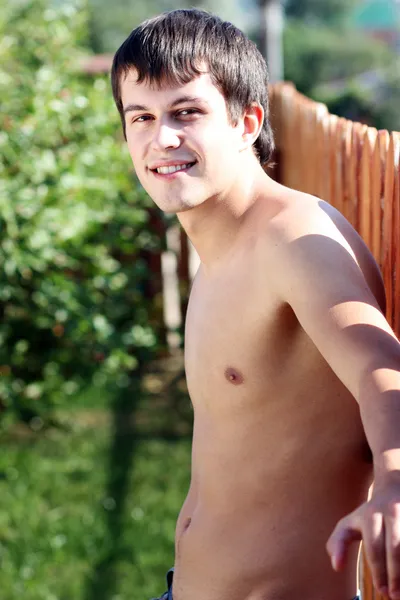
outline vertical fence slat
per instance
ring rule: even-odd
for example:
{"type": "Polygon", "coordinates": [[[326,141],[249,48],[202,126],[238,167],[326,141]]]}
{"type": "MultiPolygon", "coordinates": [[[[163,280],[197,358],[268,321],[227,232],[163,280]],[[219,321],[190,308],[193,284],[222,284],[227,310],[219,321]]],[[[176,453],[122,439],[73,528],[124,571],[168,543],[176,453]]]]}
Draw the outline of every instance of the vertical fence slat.
{"type": "Polygon", "coordinates": [[[371,207],[371,251],[380,268],[382,267],[381,262],[382,227],[383,223],[383,205],[384,183],[384,168],[387,156],[387,152],[389,141],[389,135],[387,131],[382,130],[378,132],[377,142],[375,146],[372,162],[371,207]]]}
{"type": "Polygon", "coordinates": [[[316,125],[317,114],[312,104],[309,100],[306,104],[305,102],[303,117],[306,123],[305,132],[305,159],[304,163],[305,171],[305,187],[304,191],[308,193],[315,193],[315,173],[316,149],[315,145],[316,125]]]}
{"type": "Polygon", "coordinates": [[[392,234],[393,256],[393,303],[392,326],[397,336],[400,338],[400,238],[400,163],[400,133],[393,134],[395,154],[394,175],[393,204],[393,227],[392,234]]]}
{"type": "Polygon", "coordinates": [[[386,293],[386,317],[391,324],[393,311],[393,287],[392,282],[393,260],[393,248],[392,244],[393,234],[393,203],[394,189],[395,167],[395,142],[393,133],[390,137],[385,168],[384,197],[383,222],[382,257],[382,273],[384,281],[386,293]]]}
{"type": "Polygon", "coordinates": [[[335,115],[328,115],[326,117],[326,129],[327,137],[326,141],[327,145],[325,153],[326,157],[325,166],[325,195],[323,199],[334,205],[335,204],[336,190],[336,170],[335,166],[336,158],[336,137],[339,118],[335,115]]]}
{"type": "Polygon", "coordinates": [[[361,125],[354,122],[352,132],[351,151],[349,165],[349,188],[348,211],[348,219],[355,229],[358,231],[359,227],[358,218],[358,207],[359,185],[359,158],[361,151],[361,139],[362,135],[361,130],[361,125]]]}
{"type": "Polygon", "coordinates": [[[372,248],[371,231],[372,194],[372,171],[373,157],[375,149],[377,137],[377,130],[370,127],[365,129],[362,138],[362,144],[360,162],[360,174],[359,187],[358,210],[359,233],[370,249],[372,248]]]}
{"type": "Polygon", "coordinates": [[[304,192],[307,182],[307,166],[306,162],[307,152],[307,135],[308,133],[306,128],[307,122],[305,118],[304,103],[302,98],[299,98],[299,101],[295,103],[293,107],[295,111],[295,135],[297,150],[297,161],[299,161],[299,168],[296,169],[297,173],[295,184],[296,189],[304,192]]]}
{"type": "Polygon", "coordinates": [[[372,580],[367,562],[363,548],[361,552],[360,571],[360,584],[361,594],[362,600],[376,600],[374,588],[372,582],[372,580]]]}
{"type": "Polygon", "coordinates": [[[327,143],[327,133],[328,123],[326,119],[326,113],[320,112],[317,117],[317,138],[316,142],[317,146],[317,162],[316,166],[317,176],[317,196],[325,200],[328,193],[328,188],[327,188],[325,175],[328,164],[328,159],[326,151],[327,143]]]}
{"type": "Polygon", "coordinates": [[[333,146],[335,159],[333,166],[334,170],[334,193],[333,204],[339,211],[343,213],[344,197],[344,188],[345,184],[344,179],[345,143],[346,127],[346,120],[342,118],[338,119],[333,146]]]}
{"type": "Polygon", "coordinates": [[[284,184],[290,187],[294,187],[294,175],[296,171],[294,164],[293,153],[297,153],[297,147],[295,143],[293,143],[293,136],[294,129],[293,125],[295,116],[292,105],[293,104],[292,99],[295,93],[294,87],[289,87],[283,86],[281,91],[282,97],[281,112],[282,110],[282,153],[285,157],[282,164],[282,172],[284,184]]]}
{"type": "Polygon", "coordinates": [[[353,129],[354,123],[350,121],[347,121],[345,126],[344,145],[344,157],[343,170],[344,172],[343,177],[344,181],[343,198],[343,214],[348,221],[351,222],[352,191],[353,167],[352,155],[353,139],[353,129]]]}

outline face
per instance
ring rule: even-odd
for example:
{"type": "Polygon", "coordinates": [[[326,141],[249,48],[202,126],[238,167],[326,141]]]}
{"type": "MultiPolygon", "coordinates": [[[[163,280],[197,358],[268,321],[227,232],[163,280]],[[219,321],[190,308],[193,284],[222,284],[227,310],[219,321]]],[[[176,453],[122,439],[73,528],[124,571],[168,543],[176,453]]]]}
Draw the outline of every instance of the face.
{"type": "Polygon", "coordinates": [[[221,200],[230,193],[239,174],[241,149],[243,145],[241,121],[234,127],[229,122],[224,97],[214,85],[208,73],[204,73],[183,86],[157,88],[145,82],[137,84],[134,70],[121,83],[121,93],[125,116],[127,143],[137,175],[143,187],[154,201],[164,212],[175,213],[191,209],[212,198],[221,200]]]}

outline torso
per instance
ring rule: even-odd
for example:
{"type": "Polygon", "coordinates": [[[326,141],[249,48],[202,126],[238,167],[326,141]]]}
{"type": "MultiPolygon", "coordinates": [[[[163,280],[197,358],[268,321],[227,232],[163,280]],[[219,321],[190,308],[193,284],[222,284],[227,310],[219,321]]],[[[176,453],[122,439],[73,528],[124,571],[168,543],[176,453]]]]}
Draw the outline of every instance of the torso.
{"type": "MultiPolygon", "coordinates": [[[[347,568],[339,575],[332,570],[325,544],[337,521],[365,500],[372,477],[372,467],[357,403],[330,368],[299,324],[290,306],[281,302],[269,286],[263,246],[256,233],[248,235],[214,275],[208,275],[200,268],[193,283],[186,321],[185,364],[188,387],[194,410],[194,424],[191,486],[178,520],[176,531],[176,567],[173,591],[174,600],[350,600],[356,593],[357,546],[353,548],[347,568]]],[[[374,262],[355,232],[333,212],[332,219],[337,218],[376,297],[382,295],[381,282],[374,262]]]]}

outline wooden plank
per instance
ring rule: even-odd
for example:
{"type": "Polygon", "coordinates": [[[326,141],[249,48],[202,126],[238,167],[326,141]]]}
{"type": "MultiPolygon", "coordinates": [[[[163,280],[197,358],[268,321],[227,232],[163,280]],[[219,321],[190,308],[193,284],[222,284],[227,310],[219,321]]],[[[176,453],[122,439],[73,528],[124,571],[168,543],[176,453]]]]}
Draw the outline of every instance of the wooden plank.
{"type": "Polygon", "coordinates": [[[325,188],[325,195],[324,199],[328,201],[330,204],[335,205],[336,187],[336,179],[335,175],[337,158],[336,153],[336,138],[339,119],[336,115],[332,115],[328,114],[326,118],[327,125],[326,129],[325,156],[325,176],[324,180],[325,188]]]}
{"type": "Polygon", "coordinates": [[[400,133],[393,133],[395,145],[394,181],[393,200],[393,236],[392,238],[393,250],[393,329],[400,340],[400,133]]]}
{"type": "Polygon", "coordinates": [[[286,186],[296,189],[298,166],[298,139],[296,131],[298,117],[298,113],[296,105],[296,93],[295,89],[287,88],[285,87],[283,91],[285,103],[284,117],[286,122],[284,127],[285,133],[284,145],[285,153],[285,174],[286,186]]]}
{"type": "Polygon", "coordinates": [[[302,103],[296,95],[293,99],[293,106],[292,110],[294,111],[295,117],[293,125],[293,135],[292,146],[294,138],[296,141],[296,154],[293,150],[292,157],[293,188],[297,190],[302,191],[304,175],[303,169],[304,167],[304,153],[305,155],[304,146],[305,147],[302,103]]]}
{"type": "Polygon", "coordinates": [[[326,114],[321,113],[321,116],[317,116],[317,146],[318,158],[316,166],[318,179],[317,184],[318,197],[329,202],[330,200],[330,194],[329,185],[327,185],[327,172],[329,168],[329,156],[328,152],[329,136],[329,121],[326,114]]]}
{"type": "Polygon", "coordinates": [[[354,123],[353,126],[350,158],[348,167],[349,171],[349,187],[348,210],[348,219],[354,228],[359,232],[358,213],[359,181],[359,170],[361,150],[362,126],[358,123],[354,123]]]}
{"type": "Polygon", "coordinates": [[[315,147],[316,131],[316,112],[312,102],[304,100],[302,106],[302,115],[303,127],[302,131],[303,143],[301,144],[302,162],[302,181],[301,190],[307,193],[315,194],[315,157],[316,151],[315,147]]]}
{"type": "Polygon", "coordinates": [[[385,130],[378,131],[378,136],[372,160],[372,169],[371,206],[371,250],[380,268],[382,268],[381,259],[381,252],[383,221],[384,182],[385,166],[389,141],[389,133],[385,130]]]}
{"type": "Polygon", "coordinates": [[[353,129],[354,123],[350,121],[346,121],[344,136],[344,154],[343,171],[344,169],[343,178],[343,189],[342,212],[346,219],[351,222],[351,204],[352,182],[352,151],[353,129]]]}
{"type": "Polygon", "coordinates": [[[369,568],[366,558],[364,550],[362,548],[361,555],[361,563],[360,567],[361,583],[360,587],[362,600],[377,600],[376,597],[375,591],[373,586],[372,579],[369,568]]]}
{"type": "Polygon", "coordinates": [[[385,168],[384,195],[383,220],[382,253],[382,272],[386,293],[386,318],[393,327],[392,317],[393,313],[393,283],[392,279],[393,273],[393,245],[392,241],[393,237],[393,209],[395,170],[395,141],[394,136],[392,133],[390,137],[385,168]]]}
{"type": "Polygon", "coordinates": [[[369,127],[363,131],[362,142],[360,162],[359,195],[358,202],[358,212],[359,232],[364,241],[371,250],[372,245],[371,236],[372,189],[372,160],[375,149],[377,137],[377,130],[373,128],[369,127]]]}
{"type": "Polygon", "coordinates": [[[337,124],[333,146],[335,155],[334,170],[334,192],[333,190],[334,197],[333,204],[343,215],[344,205],[345,169],[344,171],[345,157],[345,138],[347,130],[347,121],[341,117],[337,123],[337,124]]]}
{"type": "Polygon", "coordinates": [[[317,160],[317,149],[316,145],[317,133],[317,121],[319,108],[315,106],[315,103],[309,102],[307,110],[308,111],[309,129],[310,133],[309,144],[311,151],[308,169],[308,192],[316,196],[317,193],[317,186],[318,176],[316,168],[317,160]]]}

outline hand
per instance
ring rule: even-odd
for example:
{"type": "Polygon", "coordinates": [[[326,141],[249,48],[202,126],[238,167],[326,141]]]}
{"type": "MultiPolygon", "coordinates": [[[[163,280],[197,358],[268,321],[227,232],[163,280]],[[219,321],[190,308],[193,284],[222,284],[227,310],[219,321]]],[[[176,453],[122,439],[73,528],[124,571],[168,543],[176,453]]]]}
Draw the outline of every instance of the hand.
{"type": "Polygon", "coordinates": [[[375,482],[373,493],[370,500],[364,503],[351,513],[339,521],[329,539],[326,547],[332,563],[334,570],[339,571],[344,567],[347,557],[348,546],[353,542],[362,540],[365,554],[369,564],[375,588],[382,594],[387,595],[394,600],[400,600],[400,480],[397,472],[395,477],[386,476],[385,481],[381,483],[375,482]]]}

